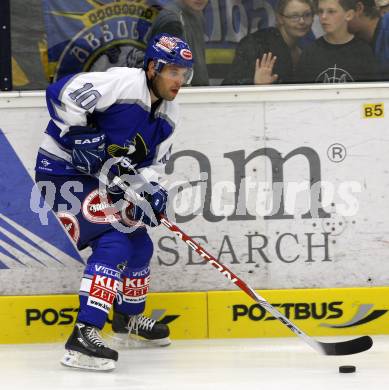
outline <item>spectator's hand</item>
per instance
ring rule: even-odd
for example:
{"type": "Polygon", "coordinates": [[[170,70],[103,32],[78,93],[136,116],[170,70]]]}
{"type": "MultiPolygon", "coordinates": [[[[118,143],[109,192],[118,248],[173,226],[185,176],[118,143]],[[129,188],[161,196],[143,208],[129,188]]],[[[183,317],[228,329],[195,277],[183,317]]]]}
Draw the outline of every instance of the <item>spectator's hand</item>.
{"type": "Polygon", "coordinates": [[[256,63],[254,79],[254,84],[258,85],[263,84],[271,84],[275,82],[278,78],[278,74],[273,74],[273,68],[277,58],[276,56],[273,56],[271,52],[263,54],[262,59],[257,58],[256,63]]]}

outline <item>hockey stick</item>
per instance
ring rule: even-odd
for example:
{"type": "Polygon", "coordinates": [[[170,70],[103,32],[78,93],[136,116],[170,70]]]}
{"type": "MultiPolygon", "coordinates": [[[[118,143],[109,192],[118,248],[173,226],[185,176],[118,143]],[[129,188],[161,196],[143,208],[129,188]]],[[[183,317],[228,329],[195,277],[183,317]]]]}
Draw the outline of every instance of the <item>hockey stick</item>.
{"type": "MultiPolygon", "coordinates": [[[[300,329],[281,313],[264,298],[260,295],[218,260],[199,245],[186,234],[177,226],[168,220],[164,214],[160,214],[159,217],[163,225],[176,235],[205,260],[255,301],[314,349],[318,352],[325,355],[349,355],[359,353],[369,349],[373,346],[373,341],[370,336],[364,336],[349,340],[340,342],[328,343],[318,341],[309,336],[300,329]]],[[[110,177],[111,183],[122,189],[126,194],[129,200],[133,202],[140,202],[143,198],[129,187],[130,186],[117,176],[110,177]]],[[[105,183],[100,176],[99,180],[105,183]]]]}
{"type": "Polygon", "coordinates": [[[257,293],[241,279],[221,263],[187,235],[177,226],[170,222],[162,213],[160,217],[162,224],[175,234],[205,260],[215,268],[228,279],[242,290],[265,309],[286,326],[294,333],[301,338],[314,349],[320,353],[327,355],[349,355],[359,353],[370,349],[373,344],[373,342],[370,336],[363,336],[350,340],[341,342],[329,343],[320,342],[312,338],[306,334],[281,313],[264,298],[257,293]]]}

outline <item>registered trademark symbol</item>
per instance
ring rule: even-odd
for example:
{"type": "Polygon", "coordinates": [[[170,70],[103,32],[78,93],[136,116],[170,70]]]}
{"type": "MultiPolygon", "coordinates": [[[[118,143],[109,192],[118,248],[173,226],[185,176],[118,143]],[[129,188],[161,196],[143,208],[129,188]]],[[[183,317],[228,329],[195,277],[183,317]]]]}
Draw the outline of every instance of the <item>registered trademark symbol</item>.
{"type": "Polygon", "coordinates": [[[343,145],[338,143],[331,144],[327,151],[327,155],[330,161],[338,163],[344,160],[345,159],[347,154],[346,149],[343,145]]]}

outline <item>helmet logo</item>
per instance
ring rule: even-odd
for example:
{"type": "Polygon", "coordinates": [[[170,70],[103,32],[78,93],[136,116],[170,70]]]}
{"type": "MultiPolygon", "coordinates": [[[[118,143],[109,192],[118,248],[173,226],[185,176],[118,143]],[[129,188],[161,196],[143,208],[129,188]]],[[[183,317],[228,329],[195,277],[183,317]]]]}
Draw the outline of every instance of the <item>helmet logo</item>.
{"type": "Polygon", "coordinates": [[[147,71],[148,64],[152,61],[157,64],[155,68],[157,72],[161,72],[165,64],[174,64],[180,67],[187,67],[192,68],[193,64],[192,53],[187,43],[179,38],[170,35],[164,32],[163,34],[159,34],[152,38],[147,47],[144,58],[144,63],[143,68],[147,71]]]}
{"type": "Polygon", "coordinates": [[[186,49],[182,49],[180,52],[181,57],[185,59],[186,60],[192,60],[192,52],[190,50],[186,49]]]}
{"type": "Polygon", "coordinates": [[[176,41],[166,36],[162,36],[156,44],[156,46],[166,52],[171,52],[177,45],[176,41]]]}

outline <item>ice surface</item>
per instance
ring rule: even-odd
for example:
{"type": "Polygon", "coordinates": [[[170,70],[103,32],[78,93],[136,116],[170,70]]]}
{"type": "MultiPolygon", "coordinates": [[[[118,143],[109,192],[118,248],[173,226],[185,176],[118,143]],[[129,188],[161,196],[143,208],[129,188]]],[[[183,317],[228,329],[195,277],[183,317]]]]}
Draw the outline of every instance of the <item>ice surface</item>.
{"type": "MultiPolygon", "coordinates": [[[[371,350],[360,354],[341,357],[320,355],[297,338],[196,340],[174,341],[170,347],[158,348],[134,349],[121,351],[116,370],[108,373],[84,371],[61,366],[59,362],[64,350],[62,344],[0,345],[0,390],[20,389],[37,390],[86,390],[125,390],[209,390],[213,389],[228,390],[268,390],[272,389],[283,390],[338,390],[372,390],[389,388],[389,336],[373,336],[374,344],[371,350]],[[355,374],[340,374],[337,369],[341,365],[354,365],[358,368],[355,374]]],[[[321,338],[320,341],[335,341],[334,338],[321,338]]]]}

